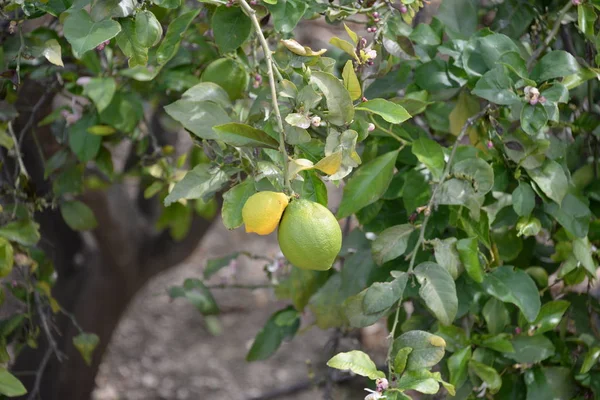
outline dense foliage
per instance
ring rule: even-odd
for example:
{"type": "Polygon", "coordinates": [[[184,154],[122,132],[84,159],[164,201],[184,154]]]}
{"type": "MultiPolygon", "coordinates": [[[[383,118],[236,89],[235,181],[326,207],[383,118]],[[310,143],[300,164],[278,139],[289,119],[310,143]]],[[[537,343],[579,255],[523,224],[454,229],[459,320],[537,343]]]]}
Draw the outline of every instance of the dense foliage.
{"type": "MultiPolygon", "coordinates": [[[[165,199],[159,226],[183,239],[195,212],[210,219],[215,213],[222,193],[222,221],[229,230],[241,227],[244,202],[257,191],[273,190],[328,205],[327,181],[343,186],[343,196],[335,217],[356,229],[346,233],[335,267],[327,271],[306,271],[265,255],[237,254],[209,262],[203,274],[169,290],[169,296],[188,298],[213,326],[219,308],[203,281],[241,256],[268,259],[267,277],[278,297],[291,303],[268,320],[247,355],[249,361],[266,359],[305,324],[347,332],[387,318],[390,338],[387,366],[379,367],[361,350],[337,354],[327,365],[350,370],[373,381],[369,398],[408,399],[414,391],[432,395],[444,390],[450,398],[563,399],[600,397],[599,299],[590,293],[596,275],[600,237],[600,108],[596,105],[600,38],[597,29],[598,0],[549,1],[502,1],[444,0],[432,22],[415,24],[414,17],[426,3],[421,0],[329,1],[274,0],[252,1],[14,0],[3,5],[3,18],[10,22],[2,36],[0,137],[5,162],[16,160],[19,175],[2,181],[3,210],[0,229],[0,276],[8,276],[13,268],[29,278],[5,282],[3,288],[27,305],[40,296],[56,313],[62,310],[49,293],[54,280],[51,262],[38,248],[37,211],[58,206],[67,224],[77,230],[95,229],[95,215],[77,195],[134,176],[146,187],[145,196],[165,199]],[[13,131],[18,88],[26,80],[38,80],[50,91],[59,88],[70,102],[31,126],[51,125],[56,146],[44,169],[54,188],[50,199],[31,196],[27,168],[19,148],[21,134],[35,134],[33,130],[13,131]],[[159,147],[147,128],[148,109],[167,115],[190,132],[195,145],[187,154],[176,156],[172,147],[159,147]],[[292,39],[298,22],[323,18],[344,34],[332,39],[328,51],[313,49],[292,39]],[[133,167],[113,168],[114,149],[124,141],[134,145],[140,157],[133,167]]],[[[10,363],[5,346],[34,346],[41,329],[32,326],[31,309],[0,322],[0,363],[10,363]]],[[[25,391],[16,378],[0,368],[0,394],[15,396],[25,391]]],[[[88,360],[98,338],[83,331],[74,343],[88,360]]]]}

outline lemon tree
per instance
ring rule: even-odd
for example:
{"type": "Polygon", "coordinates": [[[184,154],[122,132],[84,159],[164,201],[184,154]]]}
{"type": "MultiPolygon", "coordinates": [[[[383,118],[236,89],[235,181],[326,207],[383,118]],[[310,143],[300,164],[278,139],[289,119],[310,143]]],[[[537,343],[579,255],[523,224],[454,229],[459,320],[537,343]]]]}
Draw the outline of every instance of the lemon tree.
{"type": "MultiPolygon", "coordinates": [[[[286,307],[272,314],[256,337],[245,359],[253,362],[271,357],[282,343],[314,327],[333,330],[335,341],[355,346],[351,331],[382,323],[387,328],[388,350],[380,365],[359,348],[331,355],[329,368],[352,371],[369,385],[367,399],[405,400],[414,395],[461,399],[584,399],[600,397],[600,307],[595,290],[600,244],[600,143],[598,2],[594,0],[512,1],[441,0],[440,4],[418,0],[341,0],[59,1],[2,1],[2,79],[0,109],[1,182],[0,251],[1,300],[9,293],[24,307],[0,322],[0,396],[19,396],[35,388],[36,375],[24,386],[5,366],[14,365],[5,346],[18,350],[53,342],[53,331],[41,329],[47,340],[40,341],[35,321],[55,322],[63,310],[52,294],[69,275],[52,264],[65,262],[59,251],[44,252],[49,236],[39,226],[51,213],[64,224],[66,245],[84,237],[108,238],[111,219],[92,210],[106,204],[93,199],[130,183],[139,192],[128,216],[159,213],[147,223],[153,234],[132,235],[121,242],[158,252],[155,238],[168,238],[169,247],[186,242],[198,220],[221,220],[226,228],[267,235],[276,231],[282,255],[237,253],[209,261],[202,276],[192,277],[168,291],[170,297],[186,299],[205,316],[207,326],[217,333],[219,308],[206,281],[241,256],[265,262],[265,283],[286,307]],[[318,18],[331,26],[332,38],[296,36],[299,24],[310,27],[318,18]],[[162,139],[178,129],[186,130],[193,144],[186,150],[162,139]],[[69,100],[54,111],[41,106],[52,95],[69,100]],[[31,82],[47,90],[39,96],[25,90],[31,82]],[[23,107],[24,99],[40,98],[35,107],[23,107]],[[33,112],[29,122],[18,117],[33,112]]],[[[75,325],[79,334],[72,342],[93,369],[99,338],[75,325]]],[[[108,254],[106,259],[119,260],[121,254],[108,254]]],[[[38,375],[50,369],[41,363],[38,375]]]]}

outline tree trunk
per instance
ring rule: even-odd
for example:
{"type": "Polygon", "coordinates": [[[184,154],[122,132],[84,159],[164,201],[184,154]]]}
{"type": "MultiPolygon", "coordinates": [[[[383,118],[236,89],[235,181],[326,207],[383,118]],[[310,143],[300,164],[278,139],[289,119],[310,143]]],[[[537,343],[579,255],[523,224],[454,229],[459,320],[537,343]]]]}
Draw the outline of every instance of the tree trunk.
{"type": "MultiPolygon", "coordinates": [[[[40,246],[52,260],[58,277],[52,293],[62,307],[71,314],[84,331],[97,334],[101,340],[93,355],[91,366],[87,366],[73,345],[72,340],[79,332],[69,317],[62,314],[54,314],[49,324],[58,350],[66,356],[61,363],[53,353],[39,382],[39,397],[43,400],[88,400],[94,388],[95,378],[104,353],[121,316],[136,293],[151,277],[181,262],[191,254],[213,222],[196,217],[186,238],[179,242],[174,242],[166,232],[156,232],[153,228],[156,215],[149,215],[147,211],[156,207],[141,207],[141,193],[131,196],[131,188],[125,183],[118,183],[103,191],[86,192],[80,199],[94,211],[98,224],[94,230],[84,234],[71,230],[64,221],[58,209],[47,209],[36,216],[42,235],[40,246]]],[[[44,167],[33,137],[35,133],[47,158],[56,144],[48,127],[36,128],[37,122],[51,111],[52,96],[39,97],[46,89],[32,82],[26,82],[21,89],[17,106],[20,114],[14,130],[24,133],[23,158],[38,196],[43,196],[51,191],[51,185],[44,177],[44,167]],[[45,104],[35,106],[42,99],[45,104]]],[[[50,347],[45,333],[41,329],[38,349],[27,348],[19,355],[12,369],[15,373],[37,371],[50,347]]],[[[25,374],[20,377],[30,393],[36,385],[36,375],[25,374]]]]}

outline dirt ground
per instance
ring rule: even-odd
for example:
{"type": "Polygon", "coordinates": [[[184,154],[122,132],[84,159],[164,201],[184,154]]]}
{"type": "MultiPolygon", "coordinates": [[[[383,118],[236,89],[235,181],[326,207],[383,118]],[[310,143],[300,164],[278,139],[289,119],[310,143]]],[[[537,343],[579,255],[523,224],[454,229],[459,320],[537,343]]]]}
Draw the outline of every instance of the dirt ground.
{"type": "MultiPolygon", "coordinates": [[[[200,278],[207,259],[223,256],[239,250],[273,256],[279,251],[275,234],[266,237],[244,234],[243,228],[229,233],[218,219],[211,231],[205,238],[201,246],[186,263],[155,278],[139,293],[122,320],[114,336],[99,373],[94,400],[126,400],[217,399],[246,400],[262,398],[302,400],[323,399],[323,389],[310,384],[309,373],[314,371],[314,381],[326,377],[329,369],[324,365],[329,355],[325,347],[333,333],[314,328],[300,334],[292,341],[284,344],[271,359],[252,363],[245,362],[245,356],[255,336],[273,312],[285,306],[285,302],[278,301],[270,289],[253,290],[237,289],[212,290],[223,313],[219,317],[223,332],[216,337],[210,334],[200,313],[190,304],[182,299],[171,301],[165,292],[170,286],[179,285],[187,278],[200,278]],[[304,389],[274,397],[260,397],[296,385],[304,386],[304,389]]],[[[234,271],[228,267],[211,279],[212,284],[227,281],[248,284],[266,283],[262,263],[241,257],[234,271]]],[[[359,378],[356,386],[336,385],[332,394],[333,399],[363,399],[367,393],[363,389],[366,382],[359,378]]],[[[351,339],[344,339],[342,346],[359,346],[351,339]]],[[[312,317],[307,313],[303,327],[312,317]]]]}

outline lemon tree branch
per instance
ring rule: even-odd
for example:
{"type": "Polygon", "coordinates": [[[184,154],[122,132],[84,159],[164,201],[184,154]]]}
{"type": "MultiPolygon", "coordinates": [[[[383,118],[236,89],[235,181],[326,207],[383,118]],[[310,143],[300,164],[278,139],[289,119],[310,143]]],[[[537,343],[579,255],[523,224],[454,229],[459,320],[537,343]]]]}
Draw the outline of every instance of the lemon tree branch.
{"type": "Polygon", "coordinates": [[[285,185],[287,189],[291,191],[290,183],[287,170],[288,170],[288,155],[285,146],[285,136],[283,122],[279,108],[277,94],[277,87],[275,79],[274,62],[269,46],[263,33],[258,19],[256,15],[256,11],[250,7],[246,0],[238,0],[238,2],[244,11],[249,17],[253,23],[254,29],[263,49],[266,61],[272,100],[273,111],[275,115],[279,131],[279,149],[283,158],[283,172],[285,185]]]}

